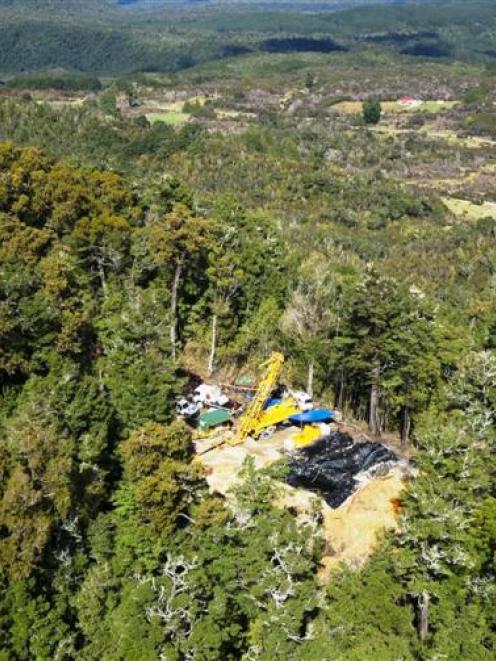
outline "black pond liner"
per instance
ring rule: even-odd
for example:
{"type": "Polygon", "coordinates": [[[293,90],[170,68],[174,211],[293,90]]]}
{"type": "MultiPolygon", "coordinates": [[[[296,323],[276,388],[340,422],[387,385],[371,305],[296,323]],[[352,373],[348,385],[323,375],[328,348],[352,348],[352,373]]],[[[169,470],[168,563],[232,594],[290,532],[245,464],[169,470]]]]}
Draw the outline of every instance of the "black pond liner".
{"type": "Polygon", "coordinates": [[[345,433],[336,432],[308,447],[301,450],[290,466],[291,470],[286,480],[289,485],[317,492],[322,495],[328,505],[333,508],[339,507],[358,487],[358,482],[354,479],[357,474],[379,465],[398,461],[398,457],[390,450],[380,443],[368,442],[355,444],[351,436],[345,433]]]}

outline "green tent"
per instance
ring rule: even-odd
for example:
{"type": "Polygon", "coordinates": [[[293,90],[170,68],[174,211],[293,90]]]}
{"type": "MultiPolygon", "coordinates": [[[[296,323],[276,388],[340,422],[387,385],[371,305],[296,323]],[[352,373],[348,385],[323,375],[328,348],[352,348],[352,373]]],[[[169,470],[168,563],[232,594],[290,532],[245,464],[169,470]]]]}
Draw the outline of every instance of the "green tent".
{"type": "Polygon", "coordinates": [[[220,408],[215,410],[210,411],[203,414],[199,417],[199,429],[204,431],[230,421],[231,417],[231,410],[220,408]]]}

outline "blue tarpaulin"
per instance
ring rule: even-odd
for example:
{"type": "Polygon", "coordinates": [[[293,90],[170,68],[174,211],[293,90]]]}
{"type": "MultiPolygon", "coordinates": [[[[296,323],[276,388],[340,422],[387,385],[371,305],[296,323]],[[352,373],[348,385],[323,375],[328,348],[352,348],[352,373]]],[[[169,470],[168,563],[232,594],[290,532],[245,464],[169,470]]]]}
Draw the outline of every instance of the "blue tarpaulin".
{"type": "Polygon", "coordinates": [[[281,403],[282,401],[282,399],[278,398],[274,398],[267,400],[263,408],[266,409],[281,403]]]}
{"type": "Polygon", "coordinates": [[[324,409],[316,409],[292,416],[291,415],[290,421],[297,424],[302,424],[322,422],[326,422],[330,421],[334,419],[334,412],[330,410],[324,409]]]}

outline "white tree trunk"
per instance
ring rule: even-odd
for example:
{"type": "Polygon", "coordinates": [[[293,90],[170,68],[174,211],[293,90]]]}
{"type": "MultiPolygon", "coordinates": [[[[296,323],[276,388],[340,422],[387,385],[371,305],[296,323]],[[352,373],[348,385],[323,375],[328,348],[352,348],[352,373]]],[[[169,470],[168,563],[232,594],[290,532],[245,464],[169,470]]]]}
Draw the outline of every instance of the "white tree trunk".
{"type": "Polygon", "coordinates": [[[181,255],[176,265],[171,294],[171,302],[170,309],[171,313],[170,332],[171,354],[174,361],[176,360],[177,323],[177,307],[179,287],[181,278],[184,259],[184,255],[181,255]]]}
{"type": "Polygon", "coordinates": [[[374,363],[372,374],[372,382],[370,390],[369,417],[369,430],[375,435],[380,435],[380,425],[378,417],[379,394],[380,396],[379,388],[380,364],[377,360],[374,363]]]}
{"type": "Polygon", "coordinates": [[[217,321],[218,319],[216,313],[212,317],[211,343],[209,356],[208,367],[208,371],[209,377],[213,373],[215,356],[216,351],[217,333],[217,321]]]}
{"type": "Polygon", "coordinates": [[[313,399],[313,391],[314,369],[314,363],[312,359],[309,364],[308,368],[307,387],[307,392],[313,399]]]}
{"type": "Polygon", "coordinates": [[[406,405],[403,410],[403,414],[401,434],[401,443],[404,448],[409,444],[409,437],[411,424],[411,420],[409,410],[406,405]]]}
{"type": "Polygon", "coordinates": [[[98,272],[101,284],[103,295],[105,299],[107,296],[108,289],[107,288],[107,283],[105,274],[105,270],[103,264],[103,260],[99,259],[97,263],[98,272]]]}
{"type": "Polygon", "coordinates": [[[425,640],[428,634],[429,630],[429,604],[430,598],[428,593],[424,591],[418,598],[419,613],[418,624],[418,631],[420,640],[423,641],[425,640]]]}
{"type": "Polygon", "coordinates": [[[341,375],[339,381],[339,387],[337,403],[337,407],[340,411],[343,407],[344,401],[344,390],[345,386],[344,375],[344,371],[342,368],[341,373],[341,375]]]}

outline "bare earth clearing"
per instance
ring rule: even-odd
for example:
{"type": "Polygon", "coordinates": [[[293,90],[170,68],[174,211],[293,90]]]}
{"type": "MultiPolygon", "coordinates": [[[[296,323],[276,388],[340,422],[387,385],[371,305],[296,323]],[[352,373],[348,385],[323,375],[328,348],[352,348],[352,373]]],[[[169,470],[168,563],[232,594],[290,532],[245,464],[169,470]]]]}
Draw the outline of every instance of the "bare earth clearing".
{"type": "MultiPolygon", "coordinates": [[[[397,529],[401,495],[405,485],[405,471],[401,464],[384,476],[372,478],[364,476],[357,490],[337,509],[330,508],[319,495],[301,488],[297,489],[277,481],[278,503],[295,512],[301,522],[315,520],[316,512],[322,521],[321,528],[325,543],[321,574],[322,580],[327,580],[342,562],[353,568],[362,567],[378,545],[385,531],[397,529]]],[[[212,492],[220,493],[229,499],[232,488],[236,485],[239,472],[248,456],[254,459],[255,469],[264,469],[284,457],[284,444],[297,430],[291,427],[275,433],[270,439],[255,441],[249,439],[241,445],[233,447],[225,445],[206,451],[215,441],[215,437],[197,441],[196,446],[200,461],[206,470],[206,478],[212,492]]],[[[355,434],[355,428],[342,425],[341,430],[355,434]]],[[[358,442],[364,437],[360,434],[356,438],[358,442]]]]}

